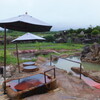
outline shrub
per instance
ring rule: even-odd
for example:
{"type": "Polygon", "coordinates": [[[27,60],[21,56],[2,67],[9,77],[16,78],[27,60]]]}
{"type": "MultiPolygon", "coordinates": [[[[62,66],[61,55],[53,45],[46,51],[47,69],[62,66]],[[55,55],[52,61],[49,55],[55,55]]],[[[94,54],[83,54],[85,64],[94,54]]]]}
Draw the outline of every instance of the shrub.
{"type": "Polygon", "coordinates": [[[44,37],[46,40],[46,42],[53,42],[55,40],[54,37],[55,36],[49,35],[48,35],[44,37]]]}
{"type": "Polygon", "coordinates": [[[99,30],[95,29],[91,32],[92,35],[96,35],[100,33],[99,30]]]}

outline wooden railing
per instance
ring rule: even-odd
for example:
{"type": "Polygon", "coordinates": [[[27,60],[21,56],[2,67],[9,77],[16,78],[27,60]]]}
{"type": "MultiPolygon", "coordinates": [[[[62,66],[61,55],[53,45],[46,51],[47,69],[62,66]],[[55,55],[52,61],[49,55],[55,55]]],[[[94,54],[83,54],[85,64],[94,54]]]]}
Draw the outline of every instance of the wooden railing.
{"type": "Polygon", "coordinates": [[[52,66],[52,58],[53,56],[59,58],[64,59],[68,61],[80,64],[80,80],[81,78],[82,67],[82,63],[80,62],[74,61],[66,58],[62,58],[58,56],[54,55],[50,55],[50,66],[52,66]]]}
{"type": "Polygon", "coordinates": [[[54,78],[56,78],[55,68],[51,68],[53,69],[50,69],[44,72],[44,77],[45,83],[47,83],[46,78],[47,74],[46,76],[46,73],[52,70],[54,70],[54,78]]]}

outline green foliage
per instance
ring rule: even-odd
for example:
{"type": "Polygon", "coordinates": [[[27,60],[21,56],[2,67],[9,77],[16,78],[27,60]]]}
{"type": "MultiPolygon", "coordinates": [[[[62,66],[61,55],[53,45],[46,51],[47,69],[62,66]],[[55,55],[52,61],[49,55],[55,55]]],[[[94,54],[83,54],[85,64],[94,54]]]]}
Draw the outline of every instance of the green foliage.
{"type": "Polygon", "coordinates": [[[12,54],[10,54],[12,53],[8,51],[7,53],[7,57],[6,60],[7,64],[14,64],[14,66],[17,62],[17,60],[16,57],[12,54]]]}
{"type": "MultiPolygon", "coordinates": [[[[25,34],[27,32],[22,32],[18,31],[8,30],[7,32],[7,36],[13,36],[14,38],[18,38],[17,37],[25,34]]],[[[53,31],[51,32],[30,32],[32,33],[40,36],[53,35],[59,32],[53,31]]],[[[4,31],[0,31],[0,36],[3,36],[4,35],[4,31]]]]}
{"type": "Polygon", "coordinates": [[[99,30],[95,29],[91,32],[92,35],[96,35],[100,33],[99,30]]]}
{"type": "Polygon", "coordinates": [[[48,35],[44,37],[46,40],[46,42],[53,42],[55,40],[54,36],[50,35],[48,35]]]}
{"type": "Polygon", "coordinates": [[[84,37],[84,35],[80,34],[78,34],[79,39],[80,38],[84,37]]]}
{"type": "Polygon", "coordinates": [[[100,31],[100,26],[97,26],[93,28],[93,30],[96,29],[99,31],[100,31]]]}
{"type": "MultiPolygon", "coordinates": [[[[13,54],[12,56],[10,51],[6,51],[6,63],[9,64],[16,64],[17,60],[16,62],[16,58],[13,54]]],[[[4,62],[4,51],[2,50],[0,50],[0,63],[3,64],[4,62]]]]}
{"type": "MultiPolygon", "coordinates": [[[[65,31],[68,33],[72,33],[70,34],[75,33],[79,34],[81,31],[82,31],[88,34],[90,34],[94,29],[98,29],[96,30],[100,31],[100,26],[93,27],[90,25],[87,29],[83,28],[73,29],[72,28],[65,31]]],[[[18,37],[19,36],[23,35],[27,32],[22,32],[10,30],[7,30],[7,36],[12,36],[13,38],[13,39],[18,37]]],[[[32,32],[32,33],[43,37],[47,36],[48,38],[48,35],[53,36],[54,34],[58,34],[60,32],[58,31],[51,31],[53,32],[49,31],[51,32],[32,32]]],[[[4,31],[0,31],[0,36],[4,36],[4,31]]]]}
{"type": "Polygon", "coordinates": [[[70,37],[67,39],[67,43],[72,43],[72,41],[70,37]]]}
{"type": "MultiPolygon", "coordinates": [[[[56,49],[54,50],[61,49],[78,49],[84,46],[81,44],[65,43],[58,43],[44,42],[37,42],[35,43],[24,43],[18,44],[18,49],[21,50],[26,50],[35,49],[39,49],[39,47],[42,49],[56,49]]],[[[11,51],[9,52],[14,52],[16,49],[16,45],[14,44],[8,44],[7,46],[7,50],[11,51]]],[[[0,46],[0,49],[4,50],[3,49],[3,46],[0,46]]],[[[1,51],[2,50],[0,50],[0,51],[1,51]]]]}
{"type": "Polygon", "coordinates": [[[80,28],[76,30],[77,34],[79,34],[82,30],[84,33],[85,29],[84,28],[80,28]]]}
{"type": "Polygon", "coordinates": [[[76,33],[76,30],[75,30],[71,28],[72,29],[67,30],[68,33],[76,33]]]}
{"type": "MultiPolygon", "coordinates": [[[[69,50],[72,49],[80,49],[85,45],[79,44],[65,43],[54,43],[40,42],[41,43],[37,42],[38,43],[30,43],[18,44],[18,49],[21,50],[26,50],[35,49],[39,49],[40,46],[41,50],[55,49],[56,50],[69,49],[69,50]]],[[[17,59],[16,58],[13,54],[13,53],[16,49],[15,48],[15,44],[11,44],[7,45],[7,54],[6,61],[7,59],[7,64],[14,64],[14,66],[17,62],[17,59]]],[[[0,45],[0,64],[3,64],[4,60],[4,52],[2,48],[1,47],[0,45]]],[[[67,54],[71,54],[75,52],[72,51],[68,51],[67,54]]],[[[21,60],[20,58],[20,63],[25,61],[26,60],[21,60]]],[[[44,57],[46,57],[50,56],[48,55],[46,56],[44,57]]],[[[33,59],[33,61],[35,60],[37,59],[33,59]]],[[[60,53],[62,54],[65,52],[60,53]]]]}
{"type": "Polygon", "coordinates": [[[93,29],[90,27],[88,28],[83,32],[90,34],[88,33],[91,33],[93,29]]]}
{"type": "Polygon", "coordinates": [[[0,63],[3,63],[4,57],[4,53],[2,49],[0,52],[0,63]]]}

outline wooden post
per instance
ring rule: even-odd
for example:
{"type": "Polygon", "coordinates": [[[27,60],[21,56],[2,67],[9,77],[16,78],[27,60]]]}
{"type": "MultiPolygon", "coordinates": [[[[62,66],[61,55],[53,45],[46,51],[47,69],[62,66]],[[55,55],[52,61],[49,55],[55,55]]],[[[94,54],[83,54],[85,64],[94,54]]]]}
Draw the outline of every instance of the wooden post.
{"type": "Polygon", "coordinates": [[[80,80],[81,78],[81,74],[82,68],[82,64],[80,64],[80,80]]]}
{"type": "Polygon", "coordinates": [[[54,78],[56,78],[55,67],[54,69],[54,78]]]}
{"type": "Polygon", "coordinates": [[[52,55],[50,55],[50,66],[52,66],[52,55]]]}
{"type": "Polygon", "coordinates": [[[46,75],[44,71],[44,80],[46,84],[46,75]]]}
{"type": "Polygon", "coordinates": [[[16,44],[16,48],[17,58],[17,62],[18,66],[17,64],[19,71],[20,74],[20,70],[19,59],[18,48],[17,42],[16,44]]]}
{"type": "Polygon", "coordinates": [[[4,94],[6,94],[6,81],[5,83],[6,79],[6,26],[4,29],[4,66],[3,71],[4,83],[4,94]]]}

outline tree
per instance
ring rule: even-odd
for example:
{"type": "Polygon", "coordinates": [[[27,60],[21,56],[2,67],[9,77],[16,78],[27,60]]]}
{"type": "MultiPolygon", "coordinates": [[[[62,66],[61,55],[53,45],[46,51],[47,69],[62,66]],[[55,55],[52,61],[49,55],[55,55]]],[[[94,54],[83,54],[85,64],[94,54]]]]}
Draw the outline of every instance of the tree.
{"type": "Polygon", "coordinates": [[[76,30],[75,30],[71,28],[72,29],[67,30],[68,33],[76,33],[76,30]]]}
{"type": "Polygon", "coordinates": [[[97,26],[92,29],[98,29],[96,30],[100,31],[100,26],[97,26]]]}
{"type": "Polygon", "coordinates": [[[88,27],[84,32],[89,34],[93,31],[92,27],[88,27]]]}
{"type": "Polygon", "coordinates": [[[100,33],[99,30],[95,29],[91,32],[92,35],[96,35],[100,33]]]}
{"type": "Polygon", "coordinates": [[[47,42],[53,42],[55,40],[54,37],[55,36],[49,35],[48,35],[43,38],[45,38],[47,42]]]}
{"type": "Polygon", "coordinates": [[[84,33],[85,29],[85,28],[81,28],[77,29],[77,34],[79,34],[82,30],[84,33]]]}

